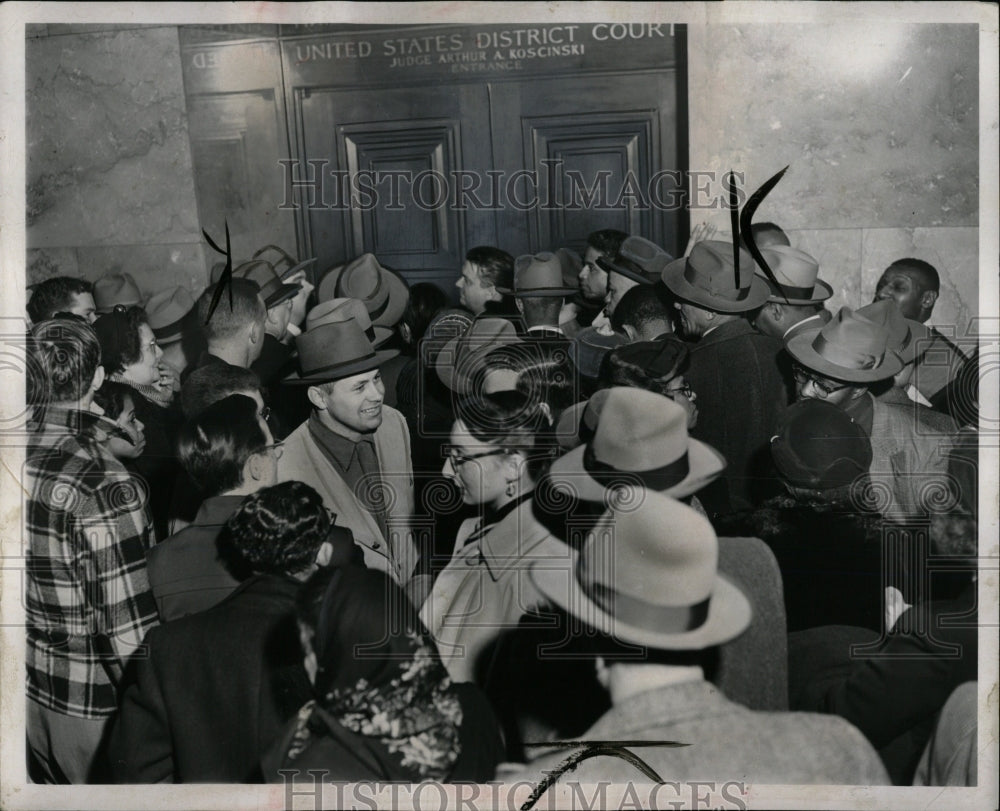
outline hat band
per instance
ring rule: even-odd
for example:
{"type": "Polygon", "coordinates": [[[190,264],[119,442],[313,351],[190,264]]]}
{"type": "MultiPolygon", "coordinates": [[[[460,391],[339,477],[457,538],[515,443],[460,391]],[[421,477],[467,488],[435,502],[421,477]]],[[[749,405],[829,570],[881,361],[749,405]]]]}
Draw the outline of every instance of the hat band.
{"type": "Polygon", "coordinates": [[[376,359],[376,354],[372,352],[367,354],[347,360],[321,367],[302,370],[302,377],[311,377],[316,375],[334,371],[341,368],[359,363],[364,361],[376,359]]]}
{"type": "Polygon", "coordinates": [[[374,327],[370,325],[365,331],[365,334],[374,345],[376,339],[376,335],[374,327]]]}
{"type": "Polygon", "coordinates": [[[772,287],[776,287],[778,291],[788,297],[801,298],[810,298],[813,294],[815,289],[815,285],[807,287],[800,287],[771,282],[767,280],[772,287]]]}
{"type": "Polygon", "coordinates": [[[662,467],[646,470],[622,470],[597,459],[592,444],[588,443],[584,451],[583,462],[584,468],[594,480],[606,485],[639,482],[648,489],[662,491],[678,484],[689,474],[690,468],[687,450],[681,457],[662,467]]]}
{"type": "Polygon", "coordinates": [[[877,356],[861,352],[852,351],[826,339],[821,331],[812,342],[812,347],[821,357],[834,365],[853,370],[865,370],[874,369],[882,365],[884,353],[877,356]]]}
{"type": "Polygon", "coordinates": [[[585,594],[602,609],[617,620],[639,629],[657,633],[681,633],[691,631],[703,625],[708,618],[710,597],[691,606],[671,606],[655,605],[616,590],[603,584],[589,581],[580,585],[585,594]]]}
{"type": "Polygon", "coordinates": [[[703,276],[694,266],[689,256],[686,262],[685,269],[683,275],[686,281],[694,287],[702,290],[712,296],[723,298],[729,300],[741,301],[747,298],[752,290],[751,286],[741,287],[735,290],[727,289],[719,291],[715,289],[714,284],[707,287],[702,283],[703,276]]]}
{"type": "Polygon", "coordinates": [[[183,320],[188,316],[186,315],[164,326],[157,328],[152,328],[152,331],[155,337],[159,339],[165,338],[180,332],[182,329],[183,320]]]}

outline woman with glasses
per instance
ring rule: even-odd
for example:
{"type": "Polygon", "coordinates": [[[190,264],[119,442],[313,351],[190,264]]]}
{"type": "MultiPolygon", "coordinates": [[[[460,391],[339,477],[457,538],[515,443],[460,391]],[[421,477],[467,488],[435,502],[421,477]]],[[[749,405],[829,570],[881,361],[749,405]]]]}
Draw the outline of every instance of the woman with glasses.
{"type": "Polygon", "coordinates": [[[437,641],[442,659],[454,680],[483,682],[487,647],[506,628],[516,627],[520,616],[542,600],[527,575],[528,564],[537,557],[549,560],[553,566],[569,567],[570,549],[552,535],[533,515],[533,499],[536,483],[551,461],[555,449],[544,410],[516,391],[474,396],[459,403],[442,473],[456,485],[465,504],[478,506],[480,515],[466,520],[459,529],[452,559],[436,580],[432,592],[421,608],[421,618],[437,641]]]}
{"type": "Polygon", "coordinates": [[[644,389],[667,397],[682,407],[688,415],[687,426],[689,430],[696,425],[698,416],[695,394],[683,376],[688,364],[690,352],[686,344],[679,339],[669,336],[652,341],[635,342],[614,348],[605,355],[598,375],[598,390],[619,386],[644,389]]]}
{"type": "Polygon", "coordinates": [[[172,492],[177,472],[174,448],[182,417],[174,392],[175,374],[161,361],[162,354],[142,307],[116,305],[112,311],[98,317],[93,326],[101,346],[101,362],[110,381],[127,385],[131,391],[136,416],[145,426],[145,451],[134,460],[135,467],[149,489],[149,503],[157,538],[162,541],[168,534],[168,522],[172,492]]]}

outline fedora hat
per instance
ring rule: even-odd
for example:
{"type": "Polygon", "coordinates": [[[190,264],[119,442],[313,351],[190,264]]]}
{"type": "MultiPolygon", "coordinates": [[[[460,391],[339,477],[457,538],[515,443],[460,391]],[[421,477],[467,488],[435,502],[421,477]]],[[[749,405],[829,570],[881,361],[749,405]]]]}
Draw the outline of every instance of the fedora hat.
{"type": "Polygon", "coordinates": [[[765,303],[771,293],[762,279],[755,275],[753,258],[746,250],[739,248],[739,284],[735,283],[733,245],[724,241],[706,240],[695,244],[689,256],[672,262],[663,269],[662,281],[675,295],[685,301],[712,311],[727,313],[739,313],[755,309],[765,303]]]}
{"type": "Polygon", "coordinates": [[[482,317],[475,320],[464,334],[448,341],[437,354],[435,368],[439,378],[449,389],[463,394],[469,393],[474,374],[483,367],[487,355],[494,349],[520,342],[513,324],[507,319],[496,317],[482,317]]]}
{"type": "Polygon", "coordinates": [[[628,510],[605,512],[594,526],[579,554],[572,577],[567,585],[566,573],[538,560],[529,572],[540,591],[556,605],[599,632],[624,642],[671,650],[699,650],[719,645],[738,637],[749,626],[753,613],[749,600],[735,584],[718,573],[718,539],[708,519],[689,507],[660,493],[638,490],[626,496],[636,506],[628,510]]]}
{"type": "Polygon", "coordinates": [[[560,447],[565,451],[570,451],[590,441],[595,433],[603,406],[607,399],[609,389],[603,389],[596,392],[587,400],[575,404],[565,409],[560,416],[556,424],[555,437],[560,447]]]}
{"type": "Polygon", "coordinates": [[[614,272],[641,284],[652,284],[659,280],[663,270],[673,259],[671,255],[651,241],[638,236],[629,236],[622,243],[614,258],[598,257],[597,264],[607,272],[614,272]]]}
{"type": "Polygon", "coordinates": [[[579,292],[579,275],[583,267],[583,262],[581,256],[575,251],[569,248],[563,248],[556,249],[555,254],[559,260],[562,272],[562,286],[572,288],[575,292],[579,292]]]}
{"type": "Polygon", "coordinates": [[[94,282],[93,291],[96,313],[103,314],[110,312],[117,305],[130,306],[142,306],[142,295],[137,284],[128,272],[105,275],[94,282]]]}
{"type": "Polygon", "coordinates": [[[283,281],[298,272],[310,266],[316,262],[316,258],[310,258],[300,262],[279,246],[274,244],[269,244],[254,252],[252,259],[259,259],[269,251],[277,254],[278,258],[270,264],[283,281]]]}
{"type": "Polygon", "coordinates": [[[604,333],[593,327],[587,327],[580,330],[570,343],[570,354],[579,374],[592,379],[597,377],[603,359],[606,353],[613,348],[628,343],[628,337],[624,334],[616,331],[609,334],[604,333]]]}
{"type": "Polygon", "coordinates": [[[767,301],[795,305],[807,305],[825,301],[834,294],[831,286],[818,278],[819,264],[813,257],[803,251],[789,246],[777,245],[759,248],[761,253],[778,282],[778,285],[768,279],[758,266],[755,274],[763,280],[771,293],[767,301]]]}
{"type": "Polygon", "coordinates": [[[267,308],[270,309],[294,297],[301,289],[301,285],[297,283],[284,283],[267,260],[255,259],[241,264],[233,270],[233,278],[244,278],[256,283],[260,289],[260,294],[267,308]]]}
{"type": "Polygon", "coordinates": [[[151,295],[145,306],[148,323],[157,341],[161,346],[175,342],[182,338],[186,317],[195,306],[194,298],[187,288],[175,286],[151,295]]]}
{"type": "Polygon", "coordinates": [[[869,317],[861,316],[845,306],[825,326],[804,331],[788,340],[786,348],[793,358],[808,368],[830,378],[848,382],[869,383],[892,377],[902,369],[903,364],[897,355],[888,348],[889,330],[887,321],[888,313],[884,307],[869,312],[869,317]],[[880,323],[870,319],[878,318],[880,323]]]}
{"type": "Polygon", "coordinates": [[[382,362],[364,331],[356,321],[350,320],[323,323],[295,338],[300,370],[285,378],[285,383],[310,385],[334,381],[376,369],[382,362]]]}
{"type": "Polygon", "coordinates": [[[719,476],[727,465],[725,459],[710,446],[689,437],[687,430],[687,411],[666,397],[649,391],[628,387],[609,388],[605,401],[601,404],[596,428],[591,439],[553,462],[549,473],[554,487],[572,493],[584,500],[603,501],[609,490],[621,485],[637,485],[678,498],[693,494],[719,476]]]}
{"type": "Polygon", "coordinates": [[[867,433],[847,412],[832,403],[812,398],[799,401],[789,406],[779,422],[776,435],[771,438],[770,446],[773,459],[781,477],[793,485],[823,490],[851,484],[858,476],[868,471],[872,460],[871,442],[867,433]]]}
{"type": "MultiPolygon", "coordinates": [[[[307,331],[322,324],[352,319],[356,320],[374,346],[378,348],[393,337],[393,331],[390,327],[376,326],[372,324],[368,312],[363,303],[356,299],[344,298],[334,298],[319,303],[309,311],[306,317],[305,326],[307,331]]],[[[399,350],[391,350],[391,354],[387,354],[386,357],[393,357],[399,354],[399,350]]]]}
{"type": "Polygon", "coordinates": [[[497,291],[504,295],[512,295],[517,298],[526,297],[563,297],[572,295],[579,288],[564,285],[562,263],[555,253],[543,252],[533,255],[522,255],[515,260],[513,289],[497,287],[497,291]]]}
{"type": "Polygon", "coordinates": [[[893,298],[887,298],[857,309],[855,313],[878,323],[884,320],[889,330],[887,347],[898,355],[904,365],[913,362],[927,350],[931,341],[931,330],[923,324],[912,319],[906,319],[893,298]]]}
{"type": "Polygon", "coordinates": [[[317,298],[320,302],[333,298],[356,298],[364,304],[374,325],[392,327],[401,319],[409,299],[409,291],[406,282],[393,271],[383,267],[372,253],[366,253],[349,263],[333,268],[320,281],[317,291],[317,298]]]}

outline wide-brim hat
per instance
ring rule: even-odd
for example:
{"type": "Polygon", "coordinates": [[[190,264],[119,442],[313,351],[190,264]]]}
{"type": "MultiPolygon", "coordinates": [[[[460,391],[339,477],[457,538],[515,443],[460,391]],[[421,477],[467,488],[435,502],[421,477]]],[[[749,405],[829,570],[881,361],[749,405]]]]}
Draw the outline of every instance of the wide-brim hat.
{"type": "Polygon", "coordinates": [[[317,291],[317,300],[321,302],[333,298],[356,298],[364,304],[374,325],[392,327],[399,323],[409,300],[409,290],[405,281],[393,271],[382,266],[373,254],[367,253],[348,263],[334,268],[321,279],[317,291]]]}
{"type": "Polygon", "coordinates": [[[708,520],[690,507],[660,493],[637,490],[622,496],[629,508],[608,511],[597,521],[577,559],[573,575],[567,582],[566,572],[537,560],[529,574],[541,592],[557,606],[600,633],[628,643],[670,650],[699,650],[723,644],[741,635],[750,624],[754,612],[744,592],[718,571],[718,539],[708,520]]]}
{"type": "Polygon", "coordinates": [[[895,376],[903,367],[902,361],[887,345],[889,332],[887,323],[876,323],[845,306],[826,324],[821,327],[807,330],[790,338],[786,344],[786,349],[792,357],[804,366],[827,377],[847,382],[870,383],[895,376]]]}
{"type": "Polygon", "coordinates": [[[378,368],[381,362],[372,344],[356,321],[350,320],[322,324],[297,336],[295,340],[298,353],[299,370],[286,377],[284,383],[291,384],[314,385],[338,380],[378,368]]]}
{"type": "Polygon", "coordinates": [[[195,305],[195,300],[187,287],[175,286],[158,292],[152,295],[145,305],[147,320],[159,345],[163,346],[181,340],[187,323],[187,317],[195,305]]]}
{"type": "Polygon", "coordinates": [[[599,421],[600,414],[607,397],[609,389],[601,389],[593,394],[590,398],[572,405],[563,410],[556,423],[555,432],[555,437],[561,449],[568,452],[590,441],[596,431],[599,421]]]}
{"type": "Polygon", "coordinates": [[[580,330],[570,343],[570,354],[579,374],[592,379],[597,378],[601,363],[606,353],[616,347],[629,343],[628,336],[620,332],[604,333],[594,327],[587,327],[580,330]]]}
{"type": "Polygon", "coordinates": [[[887,345],[900,359],[904,365],[914,362],[926,352],[932,342],[932,334],[930,329],[920,322],[905,317],[893,298],[887,298],[859,308],[855,312],[877,323],[885,323],[888,329],[887,345]]]}
{"type": "Polygon", "coordinates": [[[652,284],[660,280],[663,270],[674,258],[654,242],[638,236],[629,236],[622,243],[614,258],[602,257],[597,258],[597,264],[607,272],[614,272],[641,284],[652,284]]]}
{"type": "Polygon", "coordinates": [[[272,267],[283,281],[298,272],[312,265],[317,261],[315,257],[304,260],[300,262],[278,245],[270,244],[259,249],[253,254],[252,259],[258,259],[268,252],[276,254],[277,258],[271,262],[272,267]]]}
{"type": "MultiPolygon", "coordinates": [[[[342,298],[334,298],[319,303],[307,313],[305,324],[306,331],[322,324],[348,320],[353,318],[363,330],[376,349],[385,343],[393,337],[394,332],[391,328],[373,325],[369,315],[363,303],[356,299],[342,298]]],[[[399,354],[399,350],[386,350],[386,358],[395,356],[399,354]]]]}
{"type": "Polygon", "coordinates": [[[93,296],[95,304],[95,309],[98,314],[104,314],[110,312],[117,304],[127,307],[143,305],[142,293],[132,276],[128,272],[123,273],[109,274],[95,280],[93,287],[93,296]]]}
{"type": "Polygon", "coordinates": [[[576,292],[580,291],[579,276],[583,268],[583,260],[579,253],[569,248],[562,247],[556,250],[555,255],[559,260],[562,272],[562,287],[571,288],[576,292]]]}
{"type": "Polygon", "coordinates": [[[521,342],[512,323],[507,319],[496,317],[481,317],[476,319],[463,335],[452,339],[445,344],[438,353],[435,362],[435,369],[440,379],[449,389],[463,394],[470,393],[473,377],[483,366],[487,355],[496,348],[521,342]]]}
{"type": "MultiPolygon", "coordinates": [[[[294,297],[302,289],[300,283],[287,283],[283,282],[270,263],[262,259],[255,259],[243,263],[233,269],[233,278],[244,278],[256,283],[260,289],[260,294],[266,308],[270,309],[294,297]]],[[[219,280],[213,279],[213,283],[219,280]]]]}
{"type": "Polygon", "coordinates": [[[768,279],[761,269],[757,268],[756,275],[764,281],[770,292],[769,302],[803,305],[817,304],[830,298],[833,294],[832,286],[818,278],[819,262],[804,251],[789,246],[775,245],[760,248],[760,252],[779,284],[768,279]]]}
{"type": "Polygon", "coordinates": [[[725,313],[737,313],[750,311],[763,305],[770,296],[769,287],[754,272],[755,264],[749,252],[739,248],[739,280],[738,285],[734,271],[733,245],[729,243],[713,240],[706,240],[695,244],[688,257],[673,261],[664,268],[661,278],[670,291],[678,298],[709,310],[725,313]]]}
{"type": "Polygon", "coordinates": [[[553,462],[549,473],[553,486],[588,501],[604,501],[621,485],[639,486],[678,498],[689,496],[706,486],[723,472],[727,461],[709,445],[689,437],[687,430],[687,412],[667,397],[645,390],[628,387],[613,387],[608,390],[603,402],[598,403],[597,427],[590,441],[575,448],[553,462]]]}
{"type": "Polygon", "coordinates": [[[514,288],[496,287],[498,292],[518,298],[529,297],[564,297],[572,295],[578,290],[578,286],[564,286],[562,264],[556,254],[549,252],[544,252],[533,255],[521,255],[514,262],[514,288]]]}

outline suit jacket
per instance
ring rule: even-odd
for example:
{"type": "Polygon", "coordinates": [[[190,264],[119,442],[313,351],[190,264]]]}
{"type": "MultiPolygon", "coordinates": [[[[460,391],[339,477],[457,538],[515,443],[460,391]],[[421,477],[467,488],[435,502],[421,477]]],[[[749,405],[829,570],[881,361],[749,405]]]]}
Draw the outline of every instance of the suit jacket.
{"type": "Polygon", "coordinates": [[[307,419],[285,439],[283,456],[278,460],[278,481],[297,480],[310,485],[322,496],[325,505],[337,515],[336,525],[349,528],[364,554],[364,562],[367,567],[385,572],[402,586],[406,583],[416,566],[418,556],[410,522],[414,511],[414,486],[408,426],[401,414],[390,406],[383,406],[383,420],[373,437],[384,485],[387,492],[385,500],[391,539],[384,538],[377,522],[336,470],[311,435],[307,419]]]}
{"type": "Polygon", "coordinates": [[[717,449],[728,462],[722,477],[698,494],[710,516],[731,511],[749,508],[777,489],[769,452],[769,442],[775,427],[788,402],[788,392],[776,359],[784,346],[779,340],[756,332],[744,318],[721,324],[691,348],[689,368],[684,375],[696,394],[699,417],[691,435],[717,449]]]}
{"type": "Polygon", "coordinates": [[[150,580],[161,621],[165,622],[209,608],[225,599],[240,583],[219,557],[216,541],[219,531],[243,500],[243,496],[216,496],[203,501],[192,524],[156,546],[147,555],[147,566],[150,580]]]}
{"type": "Polygon", "coordinates": [[[117,782],[243,782],[260,780],[259,759],[301,705],[311,698],[311,687],[303,666],[293,610],[299,582],[285,576],[261,575],[250,578],[223,602],[209,610],[157,627],[145,637],[149,655],[136,659],[134,671],[125,683],[120,711],[111,731],[108,748],[112,769],[117,782]]]}
{"type": "Polygon", "coordinates": [[[926,351],[917,361],[912,380],[913,385],[929,401],[953,379],[967,358],[953,342],[935,328],[930,327],[932,340],[926,351]]]}
{"type": "Polygon", "coordinates": [[[939,489],[947,487],[947,452],[951,443],[951,435],[942,433],[920,419],[919,412],[907,406],[888,403],[872,398],[873,406],[871,440],[873,456],[869,471],[874,486],[883,492],[875,496],[888,501],[882,512],[889,520],[901,520],[922,515],[934,501],[939,489]]]}
{"type": "MultiPolygon", "coordinates": [[[[647,763],[665,781],[697,780],[738,781],[753,784],[839,784],[884,785],[889,782],[877,755],[862,734],[842,719],[818,714],[753,711],[727,700],[716,688],[704,681],[693,681],[666,686],[635,694],[612,706],[581,738],[588,741],[617,740],[677,741],[692,745],[677,748],[630,746],[626,748],[647,763]]],[[[580,782],[648,782],[648,778],[628,762],[617,757],[601,756],[586,760],[575,769],[569,779],[580,782]]],[[[531,761],[529,771],[542,779],[544,770],[554,769],[571,754],[563,749],[531,761]]]]}
{"type": "MultiPolygon", "coordinates": [[[[515,628],[523,615],[547,601],[530,578],[528,570],[534,561],[543,560],[551,567],[565,569],[568,574],[575,561],[571,549],[554,537],[532,514],[532,499],[526,499],[478,539],[465,542],[435,581],[431,593],[421,608],[420,617],[435,639],[442,661],[455,682],[480,681],[478,677],[489,664],[480,659],[495,639],[505,630],[515,628]]],[[[460,530],[460,540],[464,540],[477,519],[468,519],[460,530]]]]}
{"type": "Polygon", "coordinates": [[[884,403],[897,405],[908,409],[916,420],[920,423],[922,428],[926,426],[931,432],[943,435],[952,435],[956,433],[959,427],[952,417],[911,399],[904,390],[896,386],[892,386],[883,393],[876,395],[876,399],[884,403]]]}

